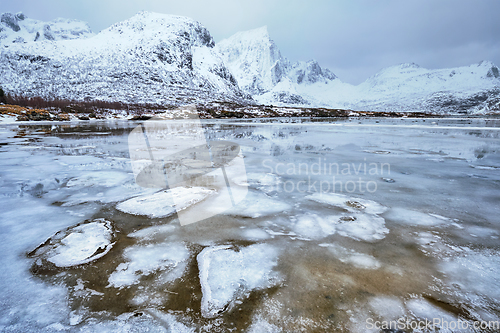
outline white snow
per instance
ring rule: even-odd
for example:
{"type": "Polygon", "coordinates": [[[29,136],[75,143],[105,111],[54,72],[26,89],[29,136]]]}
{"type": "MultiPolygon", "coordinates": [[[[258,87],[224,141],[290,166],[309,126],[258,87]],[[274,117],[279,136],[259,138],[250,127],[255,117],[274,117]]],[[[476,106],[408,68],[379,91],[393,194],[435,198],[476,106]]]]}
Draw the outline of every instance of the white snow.
{"type": "Polygon", "coordinates": [[[268,288],[275,285],[279,282],[279,277],[273,268],[277,265],[279,251],[270,245],[266,244],[256,244],[234,250],[231,245],[224,245],[205,248],[197,257],[201,284],[203,294],[201,308],[202,316],[206,318],[212,318],[216,317],[221,313],[232,307],[235,300],[245,297],[250,291],[268,288]]]}

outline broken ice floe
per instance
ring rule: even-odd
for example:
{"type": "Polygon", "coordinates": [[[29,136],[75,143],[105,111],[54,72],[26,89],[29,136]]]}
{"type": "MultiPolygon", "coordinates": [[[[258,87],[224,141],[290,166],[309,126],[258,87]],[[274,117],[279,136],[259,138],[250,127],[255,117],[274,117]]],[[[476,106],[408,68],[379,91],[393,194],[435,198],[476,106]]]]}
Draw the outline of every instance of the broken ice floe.
{"type": "Polygon", "coordinates": [[[333,234],[337,233],[342,236],[365,241],[372,242],[378,240],[383,239],[389,231],[385,226],[385,220],[377,215],[357,213],[355,214],[347,214],[324,216],[319,216],[315,214],[306,214],[298,216],[294,218],[295,222],[292,229],[299,235],[313,239],[320,239],[333,234]]]}
{"type": "Polygon", "coordinates": [[[138,196],[123,202],[117,205],[116,208],[123,212],[136,215],[145,215],[152,218],[157,218],[166,217],[185,209],[205,199],[209,196],[217,192],[214,190],[201,187],[176,187],[169,190],[165,190],[149,195],[138,196]]]}
{"type": "Polygon", "coordinates": [[[248,192],[248,194],[246,198],[238,204],[232,208],[226,211],[225,214],[245,217],[256,218],[280,213],[291,209],[290,205],[281,201],[272,198],[265,194],[261,193],[248,192]]]}
{"type": "Polygon", "coordinates": [[[280,282],[279,274],[273,270],[277,264],[278,250],[267,244],[255,244],[242,248],[236,249],[229,245],[224,245],[205,248],[197,257],[202,294],[201,312],[203,317],[208,318],[213,318],[232,307],[236,299],[240,299],[246,297],[249,292],[253,290],[262,290],[273,286],[280,282]]]}
{"type": "Polygon", "coordinates": [[[142,277],[161,272],[158,278],[159,281],[164,283],[174,281],[182,276],[186,268],[190,253],[186,246],[181,243],[164,243],[162,244],[153,244],[141,246],[135,246],[127,248],[124,252],[124,256],[127,261],[118,265],[115,271],[109,277],[108,282],[110,287],[121,288],[133,285],[139,283],[142,277]]]}
{"type": "Polygon", "coordinates": [[[109,252],[113,245],[114,232],[110,221],[103,219],[97,219],[89,222],[86,222],[57,233],[31,252],[29,256],[38,257],[36,264],[41,266],[45,262],[49,262],[58,267],[69,267],[88,263],[102,257],[109,252]]]}
{"type": "Polygon", "coordinates": [[[307,199],[332,206],[341,208],[350,212],[363,212],[369,214],[381,214],[387,210],[388,208],[374,201],[369,200],[360,198],[352,197],[346,195],[333,193],[314,193],[314,194],[306,196],[307,199]]]}

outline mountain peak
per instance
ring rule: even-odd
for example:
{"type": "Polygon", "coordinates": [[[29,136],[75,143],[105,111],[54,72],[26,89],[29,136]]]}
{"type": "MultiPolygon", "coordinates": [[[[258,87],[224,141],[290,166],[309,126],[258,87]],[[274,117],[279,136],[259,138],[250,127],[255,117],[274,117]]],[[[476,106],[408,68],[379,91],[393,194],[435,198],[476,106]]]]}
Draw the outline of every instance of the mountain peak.
{"type": "Polygon", "coordinates": [[[183,43],[195,46],[206,46],[211,48],[215,46],[212,36],[204,26],[199,22],[188,17],[164,14],[146,11],[140,11],[129,19],[119,22],[104,30],[100,35],[105,36],[119,34],[117,35],[125,36],[136,43],[141,43],[146,40],[157,42],[163,39],[177,38],[182,39],[183,43]]]}
{"type": "Polygon", "coordinates": [[[49,22],[45,22],[28,18],[21,11],[15,14],[7,12],[0,15],[0,43],[7,46],[13,43],[21,43],[36,42],[46,40],[52,41],[59,40],[75,39],[86,38],[94,35],[86,22],[59,18],[49,22]]]}

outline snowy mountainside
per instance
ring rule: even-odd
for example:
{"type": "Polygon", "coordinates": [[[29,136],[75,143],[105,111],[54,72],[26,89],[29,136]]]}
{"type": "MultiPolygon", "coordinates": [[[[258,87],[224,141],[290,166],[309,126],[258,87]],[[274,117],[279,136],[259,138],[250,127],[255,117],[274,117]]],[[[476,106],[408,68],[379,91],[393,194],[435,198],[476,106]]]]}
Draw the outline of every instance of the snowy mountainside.
{"type": "Polygon", "coordinates": [[[283,57],[264,27],[246,32],[240,32],[218,43],[216,47],[243,90],[251,95],[258,103],[284,106],[288,105],[339,108],[373,111],[418,111],[444,113],[476,113],[495,112],[500,110],[500,90],[499,69],[492,63],[487,61],[463,67],[433,70],[422,68],[415,64],[403,64],[384,69],[357,86],[342,82],[329,69],[324,69],[315,61],[291,63],[283,57]]]}
{"type": "Polygon", "coordinates": [[[33,41],[52,40],[50,41],[84,38],[92,37],[94,34],[87,23],[82,21],[59,18],[49,22],[45,22],[28,18],[20,12],[15,14],[9,13],[2,14],[0,18],[0,44],[21,43],[25,43],[33,41]]]}
{"type": "Polygon", "coordinates": [[[392,111],[399,110],[409,110],[438,111],[444,113],[471,113],[495,111],[495,101],[500,97],[500,77],[498,67],[488,61],[484,61],[467,66],[445,69],[432,70],[423,68],[415,64],[404,64],[387,68],[374,75],[358,86],[358,94],[364,97],[361,104],[365,107],[377,110],[381,108],[392,111]]]}
{"type": "Polygon", "coordinates": [[[62,98],[78,100],[94,100],[117,101],[129,103],[148,103],[177,104],[216,100],[251,102],[251,98],[240,90],[236,81],[214,49],[213,39],[208,30],[199,23],[189,18],[146,12],[140,12],[131,18],[113,25],[92,37],[75,40],[38,41],[19,44],[13,43],[3,48],[0,54],[0,71],[3,89],[13,94],[21,92],[29,96],[39,96],[47,98],[62,98]]]}
{"type": "Polygon", "coordinates": [[[294,93],[294,85],[306,85],[318,82],[327,83],[336,79],[336,75],[327,69],[322,69],[316,61],[300,62],[292,63],[282,56],[277,46],[270,37],[266,26],[260,28],[238,33],[217,43],[216,48],[223,58],[226,64],[236,78],[241,89],[255,98],[274,90],[277,85],[284,85],[288,87],[272,93],[272,100],[284,104],[309,104],[303,97],[294,93]]]}
{"type": "Polygon", "coordinates": [[[241,88],[252,95],[261,94],[273,88],[283,77],[289,65],[283,57],[275,44],[270,38],[266,27],[256,29],[237,33],[231,37],[221,41],[216,45],[216,49],[222,56],[226,64],[238,81],[241,88]]]}

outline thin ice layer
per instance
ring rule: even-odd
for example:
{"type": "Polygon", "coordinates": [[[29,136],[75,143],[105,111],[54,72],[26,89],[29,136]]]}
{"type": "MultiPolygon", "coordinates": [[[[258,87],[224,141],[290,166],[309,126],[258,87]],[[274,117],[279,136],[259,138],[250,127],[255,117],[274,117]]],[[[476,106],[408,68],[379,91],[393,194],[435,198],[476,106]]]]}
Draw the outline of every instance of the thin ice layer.
{"type": "Polygon", "coordinates": [[[245,217],[256,218],[280,213],[291,209],[290,205],[286,203],[272,198],[264,194],[258,193],[253,193],[249,192],[246,198],[238,204],[231,209],[225,212],[225,214],[245,217]]]}
{"type": "Polygon", "coordinates": [[[116,208],[123,212],[136,215],[145,215],[151,218],[157,218],[166,217],[195,204],[203,200],[217,191],[209,189],[201,187],[176,187],[171,189],[158,192],[153,194],[136,197],[123,202],[117,205],[116,208]]]}
{"type": "Polygon", "coordinates": [[[384,215],[387,218],[403,224],[423,226],[433,226],[442,224],[450,220],[444,217],[434,214],[427,214],[417,211],[410,210],[403,208],[393,208],[384,215]]]}
{"type": "Polygon", "coordinates": [[[386,211],[388,208],[374,201],[355,197],[351,197],[346,195],[334,193],[315,193],[310,195],[305,198],[320,203],[329,205],[341,208],[346,210],[350,212],[363,212],[369,214],[380,214],[386,211]]]}
{"type": "Polygon", "coordinates": [[[383,239],[389,231],[385,226],[385,219],[376,215],[357,213],[355,214],[344,214],[324,216],[319,216],[315,214],[306,214],[297,216],[293,225],[293,229],[298,235],[313,239],[320,239],[336,233],[342,236],[352,238],[356,240],[361,240],[371,242],[378,240],[383,239]]]}
{"type": "Polygon", "coordinates": [[[277,264],[278,251],[273,247],[267,244],[255,244],[237,250],[228,245],[217,246],[205,248],[197,257],[199,270],[200,281],[203,294],[201,308],[202,316],[206,318],[214,318],[232,306],[233,301],[244,296],[252,290],[265,289],[277,284],[279,280],[277,273],[272,270],[277,264]]]}

